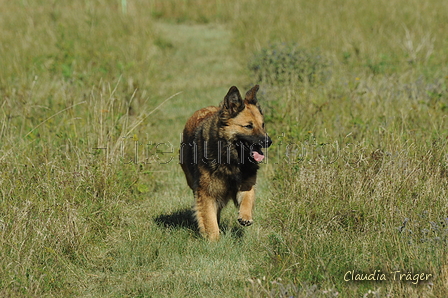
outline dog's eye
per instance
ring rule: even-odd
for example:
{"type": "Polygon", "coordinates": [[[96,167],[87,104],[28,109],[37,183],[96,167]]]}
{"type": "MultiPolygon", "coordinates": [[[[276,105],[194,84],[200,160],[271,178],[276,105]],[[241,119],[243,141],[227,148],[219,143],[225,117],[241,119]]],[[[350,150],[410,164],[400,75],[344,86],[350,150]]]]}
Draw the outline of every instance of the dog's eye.
{"type": "Polygon", "coordinates": [[[262,123],[262,127],[264,130],[265,126],[265,125],[266,124],[262,123]]]}
{"type": "Polygon", "coordinates": [[[248,129],[253,129],[253,125],[252,124],[248,124],[248,125],[243,126],[248,129]]]}

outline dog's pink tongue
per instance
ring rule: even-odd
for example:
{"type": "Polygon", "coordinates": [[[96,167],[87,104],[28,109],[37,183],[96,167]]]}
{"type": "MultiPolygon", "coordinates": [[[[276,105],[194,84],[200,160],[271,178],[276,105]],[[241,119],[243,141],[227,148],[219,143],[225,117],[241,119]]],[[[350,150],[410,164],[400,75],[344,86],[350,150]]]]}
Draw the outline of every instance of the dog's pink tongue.
{"type": "Polygon", "coordinates": [[[255,151],[252,152],[252,153],[254,160],[258,161],[256,162],[261,162],[264,158],[265,156],[264,155],[259,153],[255,151]]]}

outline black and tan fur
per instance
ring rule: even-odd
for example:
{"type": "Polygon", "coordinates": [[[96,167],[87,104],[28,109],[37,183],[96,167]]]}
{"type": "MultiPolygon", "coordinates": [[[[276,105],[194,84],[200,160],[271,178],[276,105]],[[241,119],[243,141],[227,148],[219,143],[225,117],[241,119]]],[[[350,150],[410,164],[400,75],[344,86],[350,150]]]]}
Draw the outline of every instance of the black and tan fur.
{"type": "Polygon", "coordinates": [[[257,85],[248,91],[243,101],[238,89],[232,86],[219,107],[209,107],[196,111],[185,125],[180,152],[180,162],[189,186],[193,190],[195,198],[195,213],[200,232],[205,237],[213,241],[219,239],[219,219],[222,208],[231,200],[239,207],[239,215],[238,220],[241,225],[248,226],[253,223],[252,212],[255,199],[255,187],[257,172],[259,166],[256,160],[261,161],[264,156],[260,148],[268,148],[272,142],[265,130],[263,115],[258,103],[256,96],[259,86],[257,85]]]}

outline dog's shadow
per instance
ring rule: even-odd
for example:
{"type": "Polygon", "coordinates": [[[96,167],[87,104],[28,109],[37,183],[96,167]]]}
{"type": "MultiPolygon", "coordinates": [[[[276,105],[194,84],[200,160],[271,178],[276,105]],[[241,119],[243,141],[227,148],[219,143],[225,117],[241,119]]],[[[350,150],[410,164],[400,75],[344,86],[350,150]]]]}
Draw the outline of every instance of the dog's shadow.
{"type": "Polygon", "coordinates": [[[154,219],[155,223],[162,227],[169,228],[179,228],[188,229],[193,231],[198,234],[199,232],[193,210],[188,208],[189,209],[185,209],[179,210],[169,214],[162,214],[154,219]]]}
{"type": "MultiPolygon", "coordinates": [[[[192,231],[196,237],[201,237],[197,224],[193,210],[189,208],[185,208],[168,214],[162,214],[156,217],[154,221],[158,226],[163,227],[169,229],[186,229],[192,231]]],[[[221,232],[225,234],[230,233],[233,238],[241,239],[244,235],[244,229],[240,226],[233,226],[226,222],[220,222],[220,228],[221,232]]]]}

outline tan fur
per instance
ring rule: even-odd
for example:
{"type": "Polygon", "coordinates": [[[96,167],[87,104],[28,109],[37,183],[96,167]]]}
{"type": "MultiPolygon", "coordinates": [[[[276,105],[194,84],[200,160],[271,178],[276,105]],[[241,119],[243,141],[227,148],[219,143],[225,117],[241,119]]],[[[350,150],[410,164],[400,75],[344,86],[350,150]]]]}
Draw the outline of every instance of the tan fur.
{"type": "Polygon", "coordinates": [[[184,129],[180,153],[180,162],[188,183],[195,196],[195,212],[199,230],[203,236],[213,241],[219,239],[219,219],[222,208],[232,199],[239,208],[239,215],[238,220],[242,226],[252,225],[252,214],[255,198],[256,173],[259,167],[254,155],[263,156],[261,149],[269,146],[271,142],[265,131],[262,113],[257,101],[256,96],[258,84],[248,91],[244,100],[235,86],[231,88],[219,107],[209,107],[196,111],[187,122],[184,129]]]}

